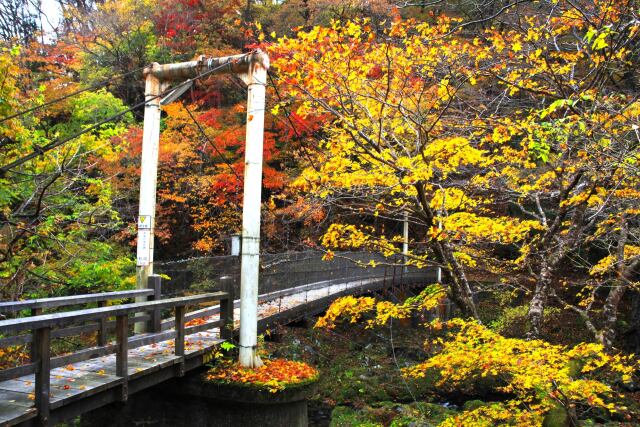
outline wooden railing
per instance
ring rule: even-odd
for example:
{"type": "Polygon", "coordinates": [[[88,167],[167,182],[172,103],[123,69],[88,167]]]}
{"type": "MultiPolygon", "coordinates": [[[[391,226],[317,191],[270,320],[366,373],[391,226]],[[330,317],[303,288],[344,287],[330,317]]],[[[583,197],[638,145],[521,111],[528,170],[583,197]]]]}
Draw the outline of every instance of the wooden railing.
{"type": "Polygon", "coordinates": [[[31,363],[18,367],[0,371],[0,380],[10,379],[29,374],[35,374],[35,404],[40,420],[46,424],[50,409],[50,369],[85,360],[114,353],[116,357],[116,376],[123,378],[120,399],[127,400],[127,354],[130,349],[175,338],[175,356],[184,356],[184,345],[185,335],[219,326],[221,338],[229,338],[233,332],[233,295],[227,292],[218,292],[175,298],[159,299],[160,279],[157,275],[149,279],[150,289],[85,295],[81,296],[0,303],[0,312],[14,312],[26,309],[40,310],[94,302],[102,303],[110,300],[137,297],[149,297],[148,301],[53,313],[4,320],[0,320],[0,335],[24,333],[0,339],[0,347],[30,342],[32,346],[31,363]],[[69,355],[51,357],[51,340],[56,337],[74,335],[98,329],[98,345],[69,355]],[[219,321],[185,327],[186,307],[220,300],[219,321]],[[162,309],[174,309],[173,321],[174,330],[162,331],[160,314],[162,309]],[[128,337],[129,325],[141,320],[148,321],[148,333],[128,337]],[[115,327],[115,344],[108,343],[107,330],[115,327]],[[71,326],[93,321],[91,325],[71,326]]]}
{"type": "MultiPolygon", "coordinates": [[[[0,314],[14,314],[26,310],[30,310],[31,317],[43,314],[44,310],[48,310],[93,303],[97,303],[99,307],[105,307],[109,301],[144,297],[148,300],[160,299],[160,292],[153,289],[143,289],[139,290],[133,290],[92,294],[18,301],[0,302],[0,314]]],[[[90,332],[97,331],[97,341],[100,346],[106,345],[108,330],[115,328],[115,321],[108,321],[108,319],[102,319],[97,323],[71,327],[52,331],[52,338],[59,338],[77,335],[90,332]]],[[[27,344],[32,342],[32,334],[24,334],[0,338],[0,348],[10,346],[27,344]]],[[[152,316],[145,314],[133,317],[130,321],[132,323],[152,320],[152,316]]]]}

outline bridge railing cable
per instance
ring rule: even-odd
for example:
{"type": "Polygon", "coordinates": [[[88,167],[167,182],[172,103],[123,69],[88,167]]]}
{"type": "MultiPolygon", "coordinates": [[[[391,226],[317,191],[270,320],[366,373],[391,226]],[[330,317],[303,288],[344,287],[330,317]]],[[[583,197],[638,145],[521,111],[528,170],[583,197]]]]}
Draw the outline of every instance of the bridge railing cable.
{"type": "Polygon", "coordinates": [[[67,137],[57,140],[38,148],[34,151],[5,165],[0,168],[0,177],[10,170],[44,153],[60,146],[111,121],[115,120],[136,109],[151,102],[161,99],[173,91],[192,83],[225,67],[228,64],[224,64],[205,71],[192,78],[168,88],[160,94],[148,97],[143,101],[133,106],[93,124],[67,137]]]}

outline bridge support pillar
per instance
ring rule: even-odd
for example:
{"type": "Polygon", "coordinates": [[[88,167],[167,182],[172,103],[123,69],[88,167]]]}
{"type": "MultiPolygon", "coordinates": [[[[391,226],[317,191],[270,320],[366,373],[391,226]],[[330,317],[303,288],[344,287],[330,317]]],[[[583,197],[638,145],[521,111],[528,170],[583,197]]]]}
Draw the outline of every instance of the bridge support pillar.
{"type": "Polygon", "coordinates": [[[239,359],[241,366],[249,368],[262,366],[262,362],[257,353],[257,317],[260,243],[260,220],[262,177],[265,92],[269,60],[266,54],[260,51],[255,51],[252,55],[248,71],[243,78],[248,87],[245,162],[244,181],[241,262],[240,328],[239,359]]]}

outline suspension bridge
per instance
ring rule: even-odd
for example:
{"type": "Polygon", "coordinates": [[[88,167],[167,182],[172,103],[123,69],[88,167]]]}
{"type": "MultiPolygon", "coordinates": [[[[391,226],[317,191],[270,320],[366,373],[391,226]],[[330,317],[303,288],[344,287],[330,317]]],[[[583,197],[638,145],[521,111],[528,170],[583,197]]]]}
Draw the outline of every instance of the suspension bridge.
{"type": "MultiPolygon", "coordinates": [[[[216,275],[208,271],[210,290],[199,283],[178,289],[156,275],[151,276],[146,289],[0,303],[0,313],[27,313],[31,315],[0,321],[0,348],[19,345],[29,345],[31,353],[30,363],[0,371],[0,425],[52,425],[113,402],[126,402],[128,396],[173,378],[184,376],[208,363],[224,341],[233,339],[238,329],[240,299],[235,299],[238,276],[216,275]],[[95,340],[95,345],[66,354],[54,354],[52,345],[55,341],[78,335],[95,340]],[[146,333],[134,333],[136,323],[146,325],[146,333]],[[192,289],[202,289],[195,295],[192,289]],[[138,302],[121,303],[133,299],[138,302]]],[[[324,269],[318,269],[318,257],[288,257],[288,261],[276,260],[271,272],[264,272],[265,292],[261,292],[258,299],[258,330],[262,332],[269,328],[322,312],[332,301],[341,296],[396,291],[411,292],[412,287],[423,286],[436,280],[436,272],[432,270],[405,270],[401,268],[381,267],[373,268],[349,267],[346,262],[328,263],[324,269]]],[[[227,257],[227,265],[238,265],[227,257]]],[[[168,268],[177,273],[175,265],[168,268]]]]}

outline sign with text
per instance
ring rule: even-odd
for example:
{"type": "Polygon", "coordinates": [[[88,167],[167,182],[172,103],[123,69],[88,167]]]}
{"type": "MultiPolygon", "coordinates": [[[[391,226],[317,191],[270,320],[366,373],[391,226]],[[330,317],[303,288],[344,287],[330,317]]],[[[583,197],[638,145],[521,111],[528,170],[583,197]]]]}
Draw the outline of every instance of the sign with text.
{"type": "Polygon", "coordinates": [[[139,215],[138,218],[137,228],[140,230],[141,229],[151,229],[151,223],[152,223],[150,215],[139,215]]]}
{"type": "Polygon", "coordinates": [[[137,266],[146,266],[150,264],[151,260],[151,229],[139,229],[138,232],[137,255],[137,266]]]}

